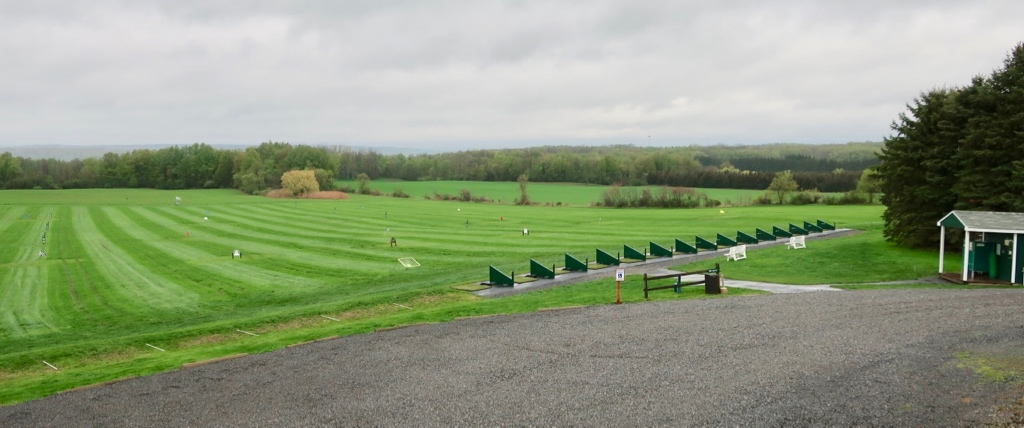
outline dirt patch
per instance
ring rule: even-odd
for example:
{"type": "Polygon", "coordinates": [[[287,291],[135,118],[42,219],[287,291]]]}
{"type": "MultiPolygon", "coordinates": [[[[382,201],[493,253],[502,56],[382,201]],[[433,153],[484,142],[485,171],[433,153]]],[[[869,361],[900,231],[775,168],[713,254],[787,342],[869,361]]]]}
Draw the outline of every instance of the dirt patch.
{"type": "Polygon", "coordinates": [[[72,366],[87,366],[95,364],[102,364],[114,362],[127,361],[138,357],[142,351],[136,349],[129,348],[103,354],[91,355],[84,357],[72,366]]]}
{"type": "Polygon", "coordinates": [[[314,199],[335,200],[340,200],[347,199],[348,195],[344,192],[338,191],[323,191],[310,193],[297,197],[290,192],[277,189],[278,190],[273,190],[267,193],[267,197],[276,198],[314,199]]]}
{"type": "Polygon", "coordinates": [[[295,319],[284,323],[268,325],[261,327],[255,330],[260,333],[265,333],[311,327],[332,322],[329,319],[318,316],[316,317],[308,317],[295,319]]]}
{"type": "Polygon", "coordinates": [[[210,335],[189,339],[178,343],[178,348],[186,348],[194,346],[203,345],[219,344],[237,338],[235,335],[219,334],[210,335]]]}

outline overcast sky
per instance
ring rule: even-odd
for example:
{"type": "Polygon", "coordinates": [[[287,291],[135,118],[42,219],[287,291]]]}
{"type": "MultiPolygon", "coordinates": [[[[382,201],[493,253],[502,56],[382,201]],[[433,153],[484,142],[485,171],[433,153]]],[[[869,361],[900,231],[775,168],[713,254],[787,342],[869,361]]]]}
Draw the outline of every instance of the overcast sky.
{"type": "Polygon", "coordinates": [[[841,0],[801,1],[616,1],[443,1],[327,0],[321,1],[215,0],[120,1],[0,0],[0,146],[43,144],[255,144],[269,140],[299,143],[454,149],[569,144],[687,145],[691,144],[834,143],[881,140],[906,103],[926,89],[969,84],[971,77],[998,69],[1012,47],[1024,40],[1024,1],[841,0]]]}

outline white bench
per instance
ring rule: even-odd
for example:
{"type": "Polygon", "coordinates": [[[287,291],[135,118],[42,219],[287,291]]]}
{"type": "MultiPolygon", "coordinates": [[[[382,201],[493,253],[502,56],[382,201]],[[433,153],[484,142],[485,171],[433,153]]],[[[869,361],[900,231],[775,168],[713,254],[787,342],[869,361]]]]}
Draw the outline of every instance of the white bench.
{"type": "Polygon", "coordinates": [[[795,249],[806,248],[805,241],[805,236],[803,235],[791,236],[787,244],[787,248],[795,249]]]}
{"type": "Polygon", "coordinates": [[[730,248],[725,257],[726,257],[727,261],[731,259],[731,260],[736,261],[747,258],[746,253],[746,244],[740,245],[730,248]]]}

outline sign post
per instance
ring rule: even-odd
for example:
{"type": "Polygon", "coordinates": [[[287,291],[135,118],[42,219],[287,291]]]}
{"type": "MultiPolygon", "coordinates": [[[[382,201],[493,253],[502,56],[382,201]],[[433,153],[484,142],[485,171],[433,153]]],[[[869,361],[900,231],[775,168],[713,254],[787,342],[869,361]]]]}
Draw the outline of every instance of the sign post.
{"type": "Polygon", "coordinates": [[[621,284],[625,277],[625,269],[616,269],[616,281],[617,285],[616,290],[616,304],[621,304],[621,284]]]}

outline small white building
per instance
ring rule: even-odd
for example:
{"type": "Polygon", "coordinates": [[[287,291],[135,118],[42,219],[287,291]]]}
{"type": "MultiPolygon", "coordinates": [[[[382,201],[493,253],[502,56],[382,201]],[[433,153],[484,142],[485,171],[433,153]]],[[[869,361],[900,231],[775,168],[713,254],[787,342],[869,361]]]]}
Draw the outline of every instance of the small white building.
{"type": "Polygon", "coordinates": [[[952,211],[937,222],[940,230],[939,274],[948,279],[958,279],[963,283],[975,281],[1017,284],[1024,284],[1024,259],[1020,256],[1024,242],[1024,213],[973,211],[952,211]],[[950,228],[964,230],[963,265],[962,271],[956,276],[944,272],[946,228],[950,228]]]}

